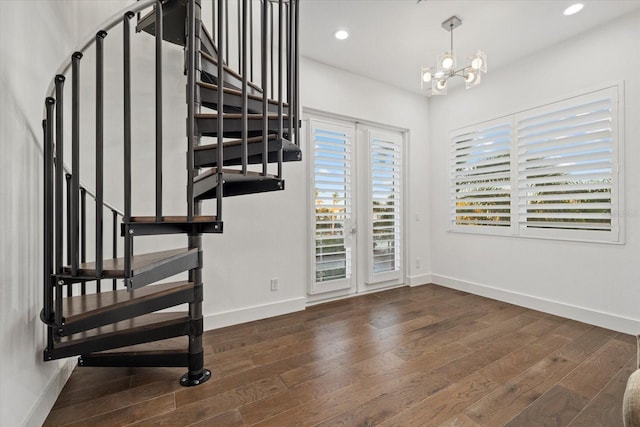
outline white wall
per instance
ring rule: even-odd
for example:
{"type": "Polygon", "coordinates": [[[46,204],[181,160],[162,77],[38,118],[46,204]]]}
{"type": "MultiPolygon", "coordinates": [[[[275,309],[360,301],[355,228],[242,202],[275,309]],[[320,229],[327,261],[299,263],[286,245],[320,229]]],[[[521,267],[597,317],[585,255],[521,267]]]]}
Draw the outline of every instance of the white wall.
{"type": "Polygon", "coordinates": [[[640,77],[637,72],[640,66],[640,56],[637,43],[640,38],[640,13],[634,13],[560,44],[509,67],[487,74],[481,86],[468,91],[458,88],[445,97],[431,99],[430,131],[431,155],[430,163],[432,190],[430,202],[432,215],[431,230],[432,269],[434,282],[459,288],[551,312],[629,333],[640,332],[640,315],[638,309],[640,288],[637,284],[637,265],[640,252],[640,171],[636,166],[640,151],[637,142],[640,138],[640,77]],[[449,190],[448,185],[448,131],[460,127],[557,100],[621,80],[625,80],[626,110],[626,212],[626,245],[613,245],[448,233],[449,190]]]}
{"type": "MultiPolygon", "coordinates": [[[[205,264],[203,280],[205,284],[205,301],[203,309],[207,329],[292,311],[304,308],[309,280],[307,242],[307,165],[305,161],[285,164],[284,175],[286,182],[286,191],[230,198],[224,200],[224,234],[204,237],[205,264]],[[270,278],[280,279],[280,289],[274,293],[270,290],[270,278]]],[[[421,258],[422,264],[419,270],[412,261],[408,274],[415,285],[429,282],[428,225],[428,210],[425,189],[428,185],[427,167],[428,105],[424,98],[387,85],[303,58],[301,62],[301,103],[303,107],[408,129],[410,133],[409,152],[407,156],[411,183],[408,192],[409,210],[412,214],[408,225],[409,247],[408,259],[421,258]],[[420,222],[415,223],[415,215],[420,216],[420,222]]],[[[302,140],[302,151],[308,150],[307,141],[302,140]]]]}
{"type": "Polygon", "coordinates": [[[3,278],[0,284],[0,426],[38,425],[44,420],[60,389],[58,372],[65,362],[42,363],[42,351],[45,346],[44,328],[39,319],[42,297],[42,170],[41,123],[45,92],[62,57],[72,48],[75,41],[75,7],[67,2],[33,2],[29,5],[16,1],[0,1],[0,91],[2,95],[0,106],[0,215],[1,219],[0,270],[3,278]]]}
{"type": "Polygon", "coordinates": [[[0,218],[2,242],[0,246],[0,268],[2,280],[0,284],[0,426],[39,425],[43,422],[75,363],[74,359],[43,363],[42,351],[46,345],[45,328],[38,316],[42,307],[42,230],[43,226],[42,209],[42,117],[45,94],[57,68],[88,32],[128,2],[123,0],[100,1],[94,4],[80,1],[4,0],[0,3],[0,90],[3,98],[0,107],[0,218]]]}

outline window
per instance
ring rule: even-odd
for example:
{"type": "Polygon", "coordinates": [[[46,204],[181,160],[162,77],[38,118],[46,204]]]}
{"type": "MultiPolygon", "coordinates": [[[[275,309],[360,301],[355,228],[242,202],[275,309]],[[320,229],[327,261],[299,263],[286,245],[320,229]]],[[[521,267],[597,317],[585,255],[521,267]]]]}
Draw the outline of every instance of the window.
{"type": "Polygon", "coordinates": [[[457,131],[452,137],[451,160],[452,199],[453,223],[454,227],[484,226],[488,227],[507,228],[511,227],[511,152],[512,130],[511,121],[496,120],[457,131]]]}
{"type": "Polygon", "coordinates": [[[621,187],[618,162],[622,146],[618,129],[619,124],[618,85],[586,94],[453,132],[451,140],[452,230],[497,234],[496,229],[504,229],[502,233],[522,236],[618,243],[622,241],[620,230],[620,202],[621,187]]]}

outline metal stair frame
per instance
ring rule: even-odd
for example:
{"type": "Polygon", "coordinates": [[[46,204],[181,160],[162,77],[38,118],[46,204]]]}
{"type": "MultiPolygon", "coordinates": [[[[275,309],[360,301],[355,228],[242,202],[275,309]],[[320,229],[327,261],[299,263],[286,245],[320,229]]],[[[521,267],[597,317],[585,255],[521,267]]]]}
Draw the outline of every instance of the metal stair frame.
{"type": "Polygon", "coordinates": [[[238,29],[240,69],[236,73],[219,54],[228,41],[227,0],[212,0],[217,21],[215,39],[206,31],[201,18],[201,0],[140,0],[106,21],[89,41],[77,48],[58,70],[46,96],[43,122],[44,144],[44,246],[43,276],[44,302],[40,317],[47,330],[47,345],[43,355],[45,361],[78,355],[80,366],[179,366],[188,368],[180,383],[185,386],[199,385],[211,378],[211,372],[204,367],[203,334],[203,273],[202,234],[223,233],[222,200],[228,196],[283,190],[282,162],[301,160],[298,137],[298,0],[263,0],[261,14],[261,88],[249,79],[248,38],[249,0],[238,0],[238,29]],[[155,215],[151,217],[132,217],[132,107],[131,49],[132,19],[138,14],[137,32],[143,31],[155,36],[155,215]],[[162,41],[184,45],[187,107],[187,215],[178,217],[163,217],[162,160],[163,146],[162,41]],[[122,212],[104,200],[104,45],[109,42],[108,33],[120,23],[123,29],[123,82],[124,208],[122,212]],[[95,191],[88,190],[80,181],[80,114],[87,114],[80,106],[80,68],[83,56],[94,44],[96,50],[95,95],[95,191]],[[97,294],[106,279],[113,281],[113,293],[121,280],[129,292],[183,272],[188,272],[188,280],[179,288],[153,297],[127,300],[65,316],[65,300],[80,288],[80,302],[88,301],[86,284],[95,281],[97,294]],[[186,252],[170,254],[147,265],[138,262],[133,249],[135,236],[186,234],[188,247],[186,252]],[[95,262],[86,263],[86,202],[87,198],[95,200],[95,262]],[[123,348],[182,336],[189,337],[187,350],[138,351],[123,348]],[[271,33],[271,93],[273,98],[274,31],[278,31],[278,93],[276,101],[267,97],[267,35],[271,33]],[[113,215],[113,241],[111,259],[103,251],[105,209],[113,215]],[[71,112],[70,126],[64,126],[64,85],[70,72],[71,112]],[[71,169],[64,164],[64,131],[71,129],[71,169]],[[203,215],[203,199],[215,199],[215,215],[203,215]],[[215,137],[218,144],[198,151],[202,137],[215,137]],[[155,313],[182,304],[189,304],[186,313],[155,313]],[[202,106],[218,109],[219,118],[203,117],[202,106]],[[117,221],[124,244],[124,256],[118,257],[117,221]],[[278,15],[278,29],[268,29],[267,17],[278,15]],[[284,99],[283,65],[287,62],[287,103],[284,99]],[[218,82],[234,91],[217,90],[205,84],[218,82]],[[239,144],[225,146],[228,135],[240,138],[239,144]],[[286,41],[288,52],[284,52],[285,20],[289,25],[286,41]],[[237,117],[225,116],[224,111],[238,111],[237,117]],[[248,169],[248,165],[261,165],[261,172],[248,169]],[[201,173],[201,168],[214,166],[209,172],[201,173]],[[238,167],[229,172],[223,166],[238,167]],[[262,138],[254,144],[250,137],[262,138]]]}

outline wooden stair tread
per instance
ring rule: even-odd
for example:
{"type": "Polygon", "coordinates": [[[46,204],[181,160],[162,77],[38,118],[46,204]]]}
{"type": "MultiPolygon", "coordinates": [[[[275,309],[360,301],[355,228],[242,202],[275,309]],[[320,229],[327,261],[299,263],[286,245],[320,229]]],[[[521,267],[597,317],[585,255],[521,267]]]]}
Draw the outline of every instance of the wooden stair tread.
{"type": "Polygon", "coordinates": [[[60,341],[55,347],[61,348],[79,343],[121,334],[125,334],[131,332],[137,332],[152,329],[156,327],[166,326],[174,324],[178,324],[189,321],[189,315],[185,312],[168,312],[164,313],[152,313],[110,324],[86,331],[80,332],[67,337],[62,337],[60,341]]]}
{"type": "Polygon", "coordinates": [[[64,299],[63,311],[65,314],[66,322],[70,323],[95,314],[99,312],[111,309],[117,305],[125,305],[129,302],[160,297],[193,288],[193,283],[186,281],[181,281],[147,286],[133,291],[123,290],[101,292],[101,293],[76,296],[64,299]]]}
{"type": "MultiPolygon", "coordinates": [[[[180,248],[182,249],[176,249],[132,256],[131,267],[134,275],[139,272],[146,271],[172,260],[180,258],[197,252],[197,249],[180,248]]],[[[120,278],[124,277],[124,258],[119,258],[115,259],[105,259],[103,262],[103,278],[120,278]]],[[[95,262],[88,262],[79,265],[79,276],[95,276],[96,273],[95,262]]],[[[62,268],[65,274],[71,274],[71,266],[66,266],[62,268]]]]}
{"type": "MultiPolygon", "coordinates": [[[[217,66],[218,62],[216,58],[201,50],[200,53],[203,58],[212,64],[217,66]]],[[[224,71],[239,80],[242,80],[242,76],[237,72],[226,65],[223,64],[224,71]]],[[[248,85],[254,90],[259,93],[263,92],[261,88],[252,82],[248,80],[248,85]]]]}
{"type": "MultiPolygon", "coordinates": [[[[226,141],[223,143],[223,147],[229,147],[242,145],[243,140],[239,139],[235,139],[230,141],[226,141]]],[[[218,144],[214,143],[212,144],[202,145],[194,148],[195,151],[199,151],[213,149],[217,148],[218,144]]],[[[253,144],[258,143],[263,141],[263,139],[260,135],[259,137],[252,137],[247,139],[247,144],[253,144]]],[[[271,133],[268,138],[270,140],[276,140],[277,135],[271,133]]]]}
{"type": "MultiPolygon", "coordinates": [[[[218,173],[217,167],[214,167],[202,173],[195,178],[193,182],[196,182],[218,173]]],[[[246,175],[247,177],[256,178],[260,177],[267,178],[276,178],[272,175],[264,175],[260,172],[252,171],[247,171],[246,175]]],[[[227,169],[223,169],[223,174],[236,175],[234,176],[243,175],[241,170],[235,169],[227,169]]]]}
{"type": "MultiPolygon", "coordinates": [[[[228,87],[223,87],[223,91],[226,93],[238,96],[242,96],[242,91],[240,90],[228,87]]],[[[197,82],[198,85],[204,88],[212,90],[218,90],[218,85],[210,83],[202,82],[197,82]]],[[[262,101],[264,97],[257,95],[251,94],[247,94],[248,98],[258,101],[262,101]]],[[[267,102],[274,105],[278,105],[278,101],[274,99],[267,99],[267,102]]],[[[286,108],[288,107],[288,103],[283,102],[283,107],[286,108]]]]}
{"type": "MultiPolygon", "coordinates": [[[[197,113],[194,118],[201,119],[217,119],[219,115],[216,113],[197,113]]],[[[222,115],[224,119],[242,119],[244,115],[237,113],[225,113],[222,115]]],[[[261,114],[247,114],[247,120],[262,120],[264,116],[261,114]]],[[[271,120],[275,120],[279,118],[278,114],[268,114],[267,118],[271,120]]],[[[287,120],[289,115],[283,115],[283,119],[287,120]]]]}
{"type": "Polygon", "coordinates": [[[171,352],[184,353],[188,347],[188,337],[178,337],[155,341],[107,350],[101,352],[91,353],[94,354],[126,353],[142,353],[171,352]]]}
{"type": "MultiPolygon", "coordinates": [[[[217,216],[194,216],[192,221],[188,221],[186,216],[162,216],[160,223],[183,223],[192,222],[196,223],[209,222],[217,222],[217,216]]],[[[130,223],[156,223],[156,216],[136,216],[130,218],[130,223]]]]}

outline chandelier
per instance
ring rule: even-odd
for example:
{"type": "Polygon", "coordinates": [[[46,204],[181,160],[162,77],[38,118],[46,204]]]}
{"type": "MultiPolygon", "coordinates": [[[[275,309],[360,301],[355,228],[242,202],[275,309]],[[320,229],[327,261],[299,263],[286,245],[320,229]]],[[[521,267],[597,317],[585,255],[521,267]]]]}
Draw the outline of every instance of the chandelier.
{"type": "Polygon", "coordinates": [[[473,55],[468,57],[467,65],[457,69],[457,65],[455,51],[453,47],[453,30],[462,25],[462,20],[458,17],[454,15],[442,23],[443,28],[451,33],[451,44],[450,51],[444,53],[438,56],[437,61],[437,67],[423,67],[421,71],[421,84],[422,90],[430,86],[432,95],[443,95],[447,93],[447,83],[449,79],[455,76],[463,78],[465,82],[466,90],[479,84],[481,80],[481,74],[487,72],[487,66],[486,55],[483,51],[478,51],[473,55]]]}

